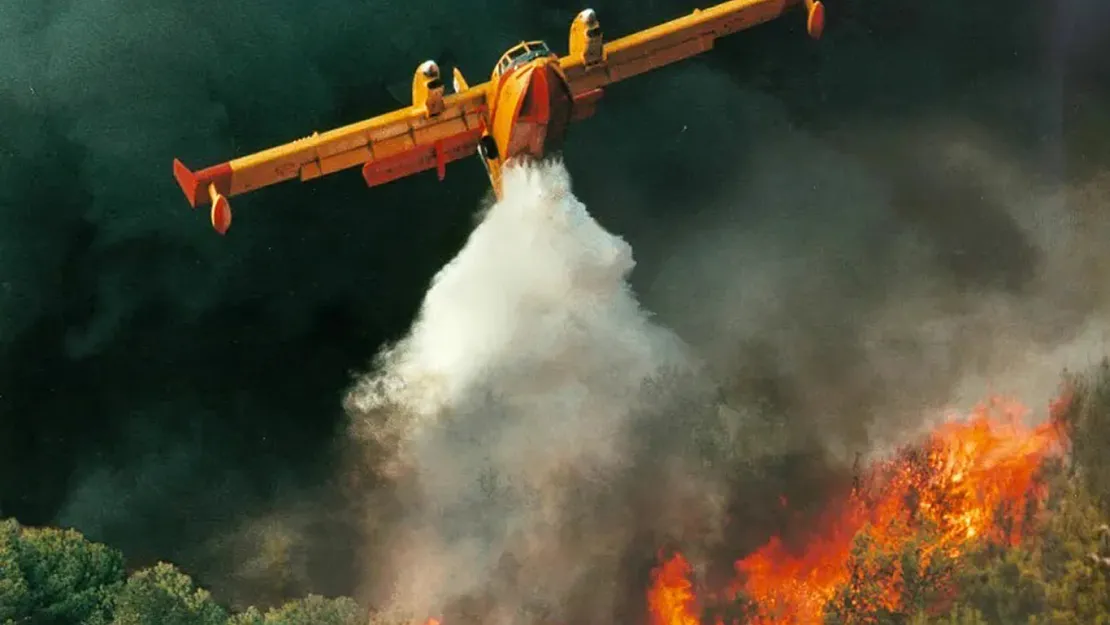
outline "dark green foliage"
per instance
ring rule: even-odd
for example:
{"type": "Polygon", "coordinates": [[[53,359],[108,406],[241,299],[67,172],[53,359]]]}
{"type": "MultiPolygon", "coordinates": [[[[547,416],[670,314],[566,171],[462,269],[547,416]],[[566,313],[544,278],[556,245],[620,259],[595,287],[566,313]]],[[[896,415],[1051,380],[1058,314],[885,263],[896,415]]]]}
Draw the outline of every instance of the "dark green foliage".
{"type": "Polygon", "coordinates": [[[1104,360],[1099,366],[1085,375],[1067,375],[1066,379],[1071,391],[1071,401],[1061,415],[1062,420],[1072,434],[1072,455],[1077,476],[1101,510],[1104,515],[1110,515],[1110,360],[1104,360]]]}
{"type": "Polygon", "coordinates": [[[930,542],[925,532],[899,554],[884,553],[864,533],[857,539],[852,562],[852,582],[828,605],[827,624],[912,625],[1110,625],[1110,563],[1099,559],[1110,556],[1110,533],[1100,529],[1103,520],[1091,496],[1079,485],[1063,477],[1056,480],[1057,493],[1039,531],[1015,548],[984,545],[954,561],[936,555],[925,569],[921,569],[920,548],[930,542]],[[898,579],[900,569],[897,610],[890,610],[882,600],[890,578],[898,579]],[[955,604],[944,610],[945,598],[957,599],[955,604]]]}
{"type": "Polygon", "coordinates": [[[1069,486],[1053,508],[1044,528],[1018,548],[980,551],[965,561],[959,586],[961,590],[960,602],[953,614],[940,619],[914,621],[921,624],[977,624],[1002,625],[1019,624],[1042,625],[1110,625],[1110,567],[1095,560],[1106,549],[1101,538],[1099,513],[1091,497],[1077,486],[1069,486]]]}
{"type": "Polygon", "coordinates": [[[29,598],[30,590],[16,559],[16,544],[19,540],[19,525],[12,521],[0,521],[0,624],[6,624],[21,616],[22,607],[30,604],[29,598]]]}
{"type": "Polygon", "coordinates": [[[952,597],[955,562],[942,553],[933,552],[923,557],[924,548],[933,542],[931,528],[921,528],[900,552],[894,553],[881,548],[866,529],[856,537],[849,569],[851,574],[850,583],[838,593],[826,607],[825,622],[829,625],[850,625],[866,623],[872,625],[903,624],[910,615],[942,606],[952,597]]]}
{"type": "MultiPolygon", "coordinates": [[[[1033,520],[1033,529],[1017,547],[983,544],[956,558],[926,548],[934,542],[931,527],[915,527],[910,541],[896,554],[884,549],[866,530],[857,536],[850,565],[851,580],[826,607],[827,624],[989,625],[1110,625],[1110,362],[1105,362],[1084,376],[1068,375],[1071,403],[1057,415],[1073,443],[1070,461],[1046,465],[1044,475],[1050,494],[1043,513],[1033,520]]],[[[0,521],[0,625],[362,625],[371,619],[351,599],[311,595],[264,612],[254,607],[230,617],[206,590],[196,587],[191,578],[165,562],[126,577],[121,553],[86,539],[74,530],[22,528],[14,521],[0,521]]],[[[755,611],[752,602],[742,597],[704,614],[703,622],[743,623],[755,611]]]]}
{"type": "Polygon", "coordinates": [[[191,578],[167,563],[159,563],[153,567],[136,572],[129,578],[116,597],[113,625],[223,625],[227,619],[226,613],[211,597],[208,591],[195,587],[191,578]]]}
{"type": "Polygon", "coordinates": [[[252,607],[240,614],[234,616],[229,620],[228,625],[364,625],[368,619],[353,600],[345,597],[329,598],[311,594],[303,598],[289,602],[278,608],[270,610],[264,614],[256,608],[252,607]]]}
{"type": "Polygon", "coordinates": [[[31,603],[29,597],[30,590],[19,566],[16,555],[16,544],[19,539],[19,526],[13,520],[0,521],[0,624],[6,625],[24,617],[26,607],[31,603]]]}
{"type": "Polygon", "coordinates": [[[962,602],[975,607],[976,611],[991,623],[1026,623],[1031,616],[1043,613],[1046,606],[1043,580],[1039,576],[1034,568],[1034,554],[1023,547],[994,553],[985,552],[973,555],[973,560],[962,574],[962,602]]]}
{"type": "Polygon", "coordinates": [[[960,599],[948,615],[931,618],[919,612],[910,625],[1110,625],[1110,528],[1106,525],[1110,520],[1110,363],[1106,361],[1085,375],[1066,375],[1070,401],[1058,416],[1070,435],[1072,450],[1070,464],[1045,467],[1051,495],[1038,531],[1014,549],[984,548],[962,560],[959,578],[960,599]]]}
{"type": "Polygon", "coordinates": [[[99,624],[106,623],[109,617],[110,600],[124,578],[124,567],[122,554],[101,544],[90,542],[76,531],[50,528],[22,528],[13,521],[2,521],[0,525],[0,622],[30,623],[45,625],[99,624]]]}
{"type": "Polygon", "coordinates": [[[728,602],[721,605],[715,605],[703,611],[701,618],[701,623],[743,624],[758,614],[758,604],[741,591],[738,591],[728,602]]]}
{"type": "MultiPolygon", "coordinates": [[[[930,617],[923,611],[919,612],[909,621],[909,625],[992,625],[976,608],[962,605],[952,607],[948,613],[938,617],[930,617]]],[[[1019,622],[1013,621],[1014,625],[1019,622]]]]}
{"type": "Polygon", "coordinates": [[[930,541],[926,530],[900,554],[883,553],[864,533],[857,539],[851,564],[852,582],[828,606],[827,623],[867,623],[877,625],[908,622],[912,625],[1110,625],[1110,525],[1110,448],[1110,362],[1106,361],[1084,375],[1066,375],[1067,403],[1057,415],[1072,444],[1069,462],[1048,463],[1043,473],[1050,493],[1045,512],[1035,520],[1035,529],[1019,546],[1006,548],[985,544],[955,560],[935,560],[926,571],[919,570],[919,548],[930,541]],[[884,585],[877,580],[891,578],[897,570],[901,576],[899,611],[886,609],[882,600],[884,585]],[[956,602],[944,610],[944,588],[951,588],[956,602]]]}

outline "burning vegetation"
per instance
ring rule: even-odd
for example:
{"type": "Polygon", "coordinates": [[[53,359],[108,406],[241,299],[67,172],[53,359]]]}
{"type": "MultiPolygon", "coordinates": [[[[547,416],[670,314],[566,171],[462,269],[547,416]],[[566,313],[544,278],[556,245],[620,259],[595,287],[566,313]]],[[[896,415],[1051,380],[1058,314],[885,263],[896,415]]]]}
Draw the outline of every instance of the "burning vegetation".
{"type": "MultiPolygon", "coordinates": [[[[1104,363],[1096,380],[1069,376],[1066,391],[1039,416],[1013,400],[994,398],[962,416],[953,416],[888,454],[856,469],[852,489],[845,496],[832,498],[815,518],[806,519],[808,531],[788,539],[776,534],[751,553],[737,555],[730,584],[711,584],[704,570],[679,549],[660,553],[644,597],[645,625],[885,625],[898,623],[948,625],[1032,623],[1110,623],[1110,526],[1103,524],[1107,508],[1093,456],[1084,467],[1075,457],[1092,444],[1088,428],[1104,429],[1110,420],[1105,394],[1110,388],[1110,369],[1104,363]]],[[[791,503],[783,496],[779,501],[789,516],[791,503]]],[[[440,625],[439,619],[429,619],[424,625],[440,625]]]]}
{"type": "Polygon", "coordinates": [[[1036,427],[1027,425],[1027,409],[1013,402],[997,399],[976,408],[967,418],[951,419],[889,456],[859,470],[849,496],[829,502],[802,539],[791,545],[776,535],[755,551],[736,560],[734,582],[723,590],[699,587],[694,568],[679,551],[668,556],[655,568],[646,598],[651,625],[762,625],[873,624],[913,622],[996,623],[1026,622],[1026,616],[1044,616],[1044,622],[1070,622],[1081,611],[1100,624],[1110,618],[1109,567],[1102,567],[1096,544],[1084,565],[1078,552],[1070,561],[1057,552],[1046,562],[1046,546],[1061,539],[1044,533],[1052,523],[1074,523],[1083,516],[1094,532],[1099,511],[1069,484],[1075,468],[1065,463],[1076,414],[1082,411],[1070,392],[1051,405],[1049,418],[1036,427]],[[1037,566],[1062,568],[1088,586],[1089,603],[1077,603],[1034,579],[1052,571],[1032,571],[1037,566]],[[999,573],[1024,589],[1028,596],[995,597],[999,573]],[[959,600],[977,594],[983,610],[961,605],[959,600]],[[1054,603],[1071,603],[1072,612],[1052,614],[1054,603]]]}
{"type": "MultiPolygon", "coordinates": [[[[965,417],[950,419],[882,458],[857,468],[852,488],[842,496],[831,496],[817,516],[793,511],[787,498],[779,500],[786,513],[804,517],[806,533],[774,535],[759,547],[735,555],[731,581],[714,583],[695,554],[674,550],[661,554],[637,600],[642,607],[642,625],[1009,625],[1019,623],[1093,625],[1110,623],[1110,488],[1110,466],[1101,453],[1110,437],[1110,364],[1104,364],[1089,376],[1068,377],[1067,394],[1050,406],[1048,418],[1031,419],[1024,408],[1002,399],[986,403],[965,417]]],[[[0,526],[0,622],[62,623],[161,622],[193,625],[404,625],[367,612],[350,598],[311,595],[265,612],[252,607],[230,613],[182,572],[166,562],[127,574],[122,555],[71,530],[23,528],[8,520],[0,526]]],[[[424,625],[442,625],[438,614],[424,625]]]]}

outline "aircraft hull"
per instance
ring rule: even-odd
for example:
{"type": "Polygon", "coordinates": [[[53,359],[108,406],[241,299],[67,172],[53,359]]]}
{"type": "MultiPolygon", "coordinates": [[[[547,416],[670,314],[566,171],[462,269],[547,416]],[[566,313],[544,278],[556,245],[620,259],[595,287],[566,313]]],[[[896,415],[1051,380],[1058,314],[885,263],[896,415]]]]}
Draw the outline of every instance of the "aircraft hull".
{"type": "Polygon", "coordinates": [[[491,179],[496,193],[500,196],[499,178],[493,172],[512,161],[530,158],[538,159],[561,148],[574,112],[574,99],[558,61],[554,59],[539,59],[502,76],[498,86],[496,103],[491,112],[491,134],[498,151],[497,168],[491,168],[491,179]]]}

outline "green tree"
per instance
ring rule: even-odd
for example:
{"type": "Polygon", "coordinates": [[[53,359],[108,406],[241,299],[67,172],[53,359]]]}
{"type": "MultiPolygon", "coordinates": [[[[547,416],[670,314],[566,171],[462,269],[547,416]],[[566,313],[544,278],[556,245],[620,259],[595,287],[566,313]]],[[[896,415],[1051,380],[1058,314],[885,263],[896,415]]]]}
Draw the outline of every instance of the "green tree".
{"type": "Polygon", "coordinates": [[[1100,365],[1082,375],[1070,374],[1065,376],[1066,387],[1070,389],[1069,401],[1059,417],[1070,433],[1071,451],[1075,473],[1104,515],[1110,515],[1110,360],[1104,359],[1100,365]]]}
{"type": "Polygon", "coordinates": [[[7,625],[25,617],[26,610],[30,603],[28,586],[20,568],[16,556],[17,544],[20,539],[20,527],[13,521],[0,521],[0,624],[7,625]]]}
{"type": "Polygon", "coordinates": [[[1037,563],[1038,558],[1036,553],[1026,548],[1019,547],[1010,549],[988,549],[970,555],[961,582],[963,608],[974,608],[978,615],[989,623],[1010,624],[1029,623],[1031,618],[1044,613],[1047,608],[1047,601],[1045,584],[1037,563]]]}
{"type": "Polygon", "coordinates": [[[231,616],[228,620],[227,625],[264,625],[266,622],[264,614],[254,606],[250,606],[246,611],[231,616]]]}
{"type": "MultiPolygon", "coordinates": [[[[948,614],[932,617],[928,616],[926,612],[922,611],[917,612],[907,625],[994,625],[975,608],[964,605],[955,605],[948,614]]],[[[1006,625],[1018,625],[1018,621],[1006,622],[1006,625]]]]}
{"type": "Polygon", "coordinates": [[[229,621],[229,625],[365,625],[367,618],[352,599],[346,597],[328,598],[318,595],[311,594],[303,598],[288,602],[280,607],[267,611],[264,615],[256,608],[252,607],[240,614],[233,616],[229,621]]]}
{"type": "Polygon", "coordinates": [[[976,609],[990,624],[1024,623],[1035,625],[1110,625],[1110,568],[1101,558],[1110,555],[1101,527],[1103,518],[1094,499],[1079,480],[1060,472],[1051,480],[1052,492],[1046,515],[1039,529],[1019,546],[1006,549],[988,548],[970,555],[960,582],[963,603],[976,609]]]}
{"type": "Polygon", "coordinates": [[[951,598],[956,570],[954,561],[942,553],[933,550],[928,557],[922,557],[926,547],[935,542],[935,532],[932,527],[921,526],[897,553],[885,550],[873,539],[867,527],[856,536],[849,566],[850,580],[826,607],[825,621],[826,625],[848,625],[862,623],[873,625],[901,624],[917,612],[932,609],[951,598]]]}
{"type": "Polygon", "coordinates": [[[47,625],[95,624],[108,622],[111,599],[124,578],[124,566],[122,554],[101,544],[90,542],[76,531],[51,528],[22,528],[14,520],[0,521],[0,621],[23,622],[47,625]]]}
{"type": "Polygon", "coordinates": [[[114,618],[111,625],[226,625],[228,615],[212,598],[208,591],[195,587],[192,579],[168,563],[161,562],[152,567],[135,572],[121,588],[114,603],[114,618]]]}
{"type": "Polygon", "coordinates": [[[1042,473],[1050,494],[1044,514],[1040,515],[1032,533],[1016,547],[1004,548],[985,546],[964,558],[960,565],[959,581],[960,597],[951,614],[941,618],[917,614],[913,624],[1062,625],[1110,625],[1110,489],[1110,361],[1105,360],[1098,366],[1081,374],[1066,374],[1067,404],[1055,415],[1066,432],[1072,447],[1066,459],[1046,464],[1042,473]]]}
{"type": "Polygon", "coordinates": [[[1088,625],[1110,625],[1110,568],[1105,565],[1102,558],[1110,556],[1102,540],[1100,528],[1105,519],[1094,496],[1082,484],[1072,482],[1063,493],[1049,520],[1045,531],[1039,541],[1036,563],[1044,581],[1047,613],[1041,622],[1054,624],[1081,623],[1088,625]]]}

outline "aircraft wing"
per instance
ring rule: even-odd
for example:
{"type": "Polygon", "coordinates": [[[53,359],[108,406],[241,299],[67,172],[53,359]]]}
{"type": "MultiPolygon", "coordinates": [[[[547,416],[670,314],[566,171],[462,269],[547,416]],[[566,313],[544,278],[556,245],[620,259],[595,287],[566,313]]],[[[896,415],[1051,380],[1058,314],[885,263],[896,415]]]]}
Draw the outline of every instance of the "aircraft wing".
{"type": "Polygon", "coordinates": [[[699,9],[690,14],[604,44],[601,57],[590,64],[581,56],[570,55],[562,58],[561,63],[572,91],[577,99],[591,93],[600,96],[600,89],[605,86],[710,50],[716,39],[777,18],[794,5],[803,4],[808,8],[807,28],[812,38],[820,37],[824,21],[824,7],[818,0],[732,0],[704,9],[699,9]]]}
{"type": "Polygon", "coordinates": [[[443,97],[443,110],[435,115],[428,115],[425,108],[412,106],[308,137],[194,172],[178,160],[174,159],[174,176],[193,208],[213,203],[212,224],[222,234],[230,224],[230,214],[225,196],[229,197],[294,178],[306,181],[347,168],[363,164],[363,175],[368,185],[374,186],[436,167],[442,180],[447,163],[472,155],[475,151],[487,119],[487,82],[443,97]]]}

